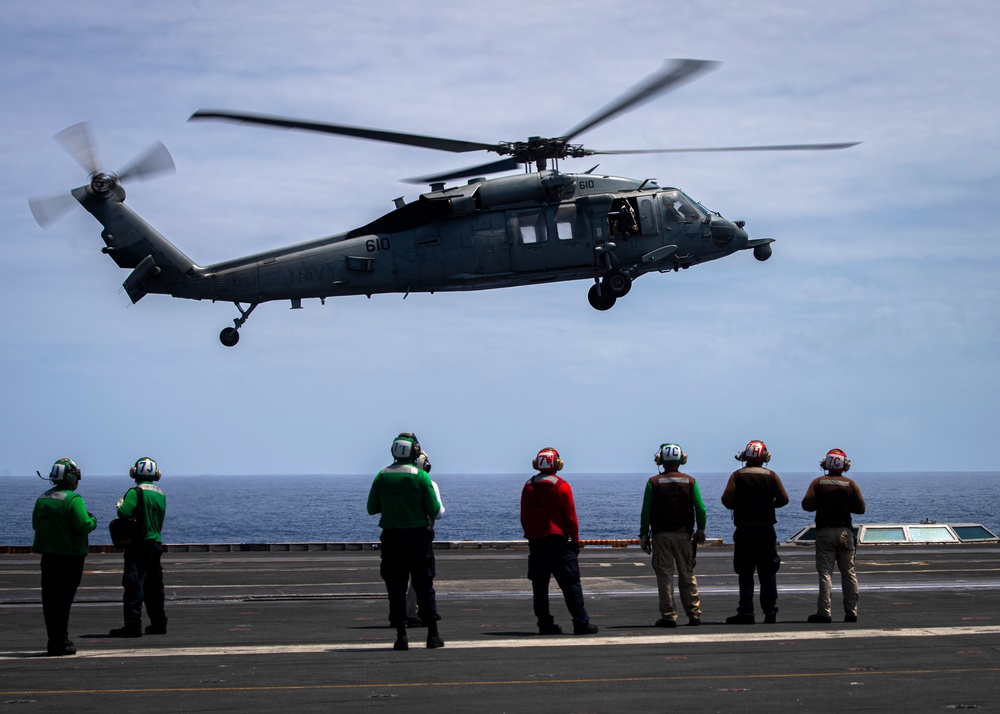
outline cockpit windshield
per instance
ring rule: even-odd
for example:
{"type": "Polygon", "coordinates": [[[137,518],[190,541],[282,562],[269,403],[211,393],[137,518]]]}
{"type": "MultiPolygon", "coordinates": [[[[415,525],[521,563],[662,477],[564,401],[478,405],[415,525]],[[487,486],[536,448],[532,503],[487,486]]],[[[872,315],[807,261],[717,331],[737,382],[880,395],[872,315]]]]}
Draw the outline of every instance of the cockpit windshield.
{"type": "Polygon", "coordinates": [[[670,222],[698,222],[702,217],[699,208],[707,214],[709,212],[677,189],[661,192],[661,203],[663,207],[665,221],[670,222]]]}

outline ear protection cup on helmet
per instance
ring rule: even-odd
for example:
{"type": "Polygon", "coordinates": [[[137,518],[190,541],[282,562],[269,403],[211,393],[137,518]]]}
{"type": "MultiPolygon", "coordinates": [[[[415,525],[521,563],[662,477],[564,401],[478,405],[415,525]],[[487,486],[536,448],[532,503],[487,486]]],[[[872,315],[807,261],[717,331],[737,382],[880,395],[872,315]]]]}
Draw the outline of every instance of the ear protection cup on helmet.
{"type": "Polygon", "coordinates": [[[394,458],[399,461],[413,461],[418,458],[422,452],[417,437],[413,434],[404,432],[399,434],[393,442],[391,446],[391,452],[394,458]]]}
{"type": "Polygon", "coordinates": [[[565,462],[561,459],[557,450],[550,447],[546,447],[538,452],[538,454],[532,460],[532,468],[538,471],[543,472],[554,473],[562,470],[565,462]]]}
{"type": "Polygon", "coordinates": [[[431,472],[432,466],[430,461],[426,452],[421,452],[419,456],[414,461],[414,466],[428,474],[431,472]]]}
{"type": "Polygon", "coordinates": [[[156,481],[160,479],[162,475],[161,471],[154,460],[148,457],[141,457],[130,469],[129,474],[131,478],[136,479],[141,478],[147,480],[156,481]]]}
{"type": "Polygon", "coordinates": [[[659,467],[666,463],[676,463],[680,465],[685,465],[688,460],[688,456],[683,451],[679,445],[670,443],[661,444],[660,450],[654,456],[654,461],[659,467]]]}

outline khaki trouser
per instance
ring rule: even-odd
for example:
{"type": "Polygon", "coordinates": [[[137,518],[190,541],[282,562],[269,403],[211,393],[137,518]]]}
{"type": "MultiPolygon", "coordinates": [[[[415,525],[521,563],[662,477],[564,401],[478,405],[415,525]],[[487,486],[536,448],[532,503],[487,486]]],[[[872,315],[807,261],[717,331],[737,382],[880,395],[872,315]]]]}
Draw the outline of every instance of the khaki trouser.
{"type": "Polygon", "coordinates": [[[676,570],[681,601],[688,618],[701,618],[700,602],[694,570],[694,559],[691,534],[684,532],[660,532],[652,535],[652,565],[656,576],[659,595],[659,610],[663,619],[677,620],[673,596],[673,577],[676,570]]]}
{"type": "Polygon", "coordinates": [[[855,542],[851,527],[825,527],[817,528],[815,541],[816,553],[816,568],[819,575],[819,595],[817,605],[817,614],[831,617],[832,605],[832,573],[835,562],[840,572],[845,614],[857,615],[859,591],[855,567],[855,542]]]}

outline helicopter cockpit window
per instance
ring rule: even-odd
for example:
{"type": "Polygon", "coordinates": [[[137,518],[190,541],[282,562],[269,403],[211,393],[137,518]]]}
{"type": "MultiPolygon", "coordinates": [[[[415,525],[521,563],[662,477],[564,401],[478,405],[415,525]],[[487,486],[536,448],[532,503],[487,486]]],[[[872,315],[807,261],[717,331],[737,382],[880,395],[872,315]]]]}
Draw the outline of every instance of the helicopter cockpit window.
{"type": "Polygon", "coordinates": [[[583,214],[577,211],[576,206],[566,206],[558,209],[555,216],[555,222],[557,238],[562,241],[578,239],[586,237],[585,227],[583,224],[583,214]]]}
{"type": "Polygon", "coordinates": [[[544,213],[538,212],[519,215],[517,219],[520,237],[522,244],[534,244],[547,241],[547,233],[544,213]]]}
{"type": "Polygon", "coordinates": [[[661,194],[661,199],[664,209],[664,217],[667,222],[684,222],[688,223],[700,220],[700,215],[698,211],[687,198],[680,191],[668,191],[661,194]]]}

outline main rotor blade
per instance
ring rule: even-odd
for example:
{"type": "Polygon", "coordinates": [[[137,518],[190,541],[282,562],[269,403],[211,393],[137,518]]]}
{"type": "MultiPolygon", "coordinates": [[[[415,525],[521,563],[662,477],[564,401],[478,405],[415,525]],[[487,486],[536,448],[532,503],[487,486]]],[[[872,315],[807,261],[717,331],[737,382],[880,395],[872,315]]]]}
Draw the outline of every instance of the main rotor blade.
{"type": "Polygon", "coordinates": [[[674,153],[738,152],[777,151],[819,150],[835,150],[849,148],[857,145],[863,142],[848,142],[844,143],[810,144],[776,145],[747,146],[737,147],[716,147],[657,149],[616,150],[588,150],[588,155],[618,155],[641,154],[674,153]]]}
{"type": "Polygon", "coordinates": [[[459,153],[484,150],[496,150],[498,145],[410,134],[350,126],[231,111],[202,109],[195,112],[188,120],[207,119],[217,119],[289,129],[293,129],[346,136],[389,143],[407,145],[459,153]]]}
{"type": "Polygon", "coordinates": [[[630,110],[651,99],[670,88],[675,86],[717,66],[719,62],[703,60],[684,59],[667,66],[638,83],[616,100],[597,113],[564,134],[562,138],[570,139],[608,120],[617,115],[630,110]]]}
{"type": "Polygon", "coordinates": [[[55,140],[61,144],[64,148],[90,175],[99,170],[96,145],[93,139],[89,122],[82,122],[66,128],[55,135],[55,140]]]}
{"type": "Polygon", "coordinates": [[[520,167],[521,163],[513,158],[506,158],[491,163],[454,170],[441,174],[403,179],[404,182],[418,184],[440,182],[455,178],[463,178],[473,176],[478,176],[512,170],[520,167]]]}
{"type": "Polygon", "coordinates": [[[157,142],[125,168],[118,173],[119,180],[124,181],[134,178],[140,178],[162,173],[175,171],[175,164],[169,152],[161,142],[157,142]]]}
{"type": "Polygon", "coordinates": [[[33,216],[40,227],[46,228],[71,209],[77,202],[70,193],[66,193],[45,197],[36,197],[28,199],[29,207],[33,216]]]}

